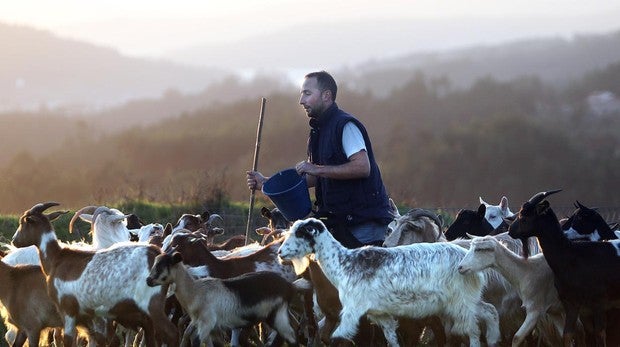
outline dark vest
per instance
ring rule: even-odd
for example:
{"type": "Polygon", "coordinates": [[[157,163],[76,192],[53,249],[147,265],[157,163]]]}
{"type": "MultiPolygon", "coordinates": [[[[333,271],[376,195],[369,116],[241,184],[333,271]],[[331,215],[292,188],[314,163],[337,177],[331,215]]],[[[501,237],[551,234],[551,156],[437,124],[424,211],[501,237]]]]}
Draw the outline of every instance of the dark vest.
{"type": "Polygon", "coordinates": [[[342,135],[345,124],[351,120],[358,127],[364,138],[366,149],[370,162],[370,175],[366,178],[346,180],[339,180],[317,177],[315,210],[315,216],[320,217],[327,217],[329,223],[345,223],[349,226],[369,221],[374,221],[387,224],[392,220],[387,193],[382,181],[380,172],[374,157],[371,143],[365,127],[357,119],[338,108],[335,103],[316,119],[310,119],[311,128],[308,146],[308,152],[311,162],[318,165],[337,165],[346,163],[348,160],[342,146],[342,135]]]}

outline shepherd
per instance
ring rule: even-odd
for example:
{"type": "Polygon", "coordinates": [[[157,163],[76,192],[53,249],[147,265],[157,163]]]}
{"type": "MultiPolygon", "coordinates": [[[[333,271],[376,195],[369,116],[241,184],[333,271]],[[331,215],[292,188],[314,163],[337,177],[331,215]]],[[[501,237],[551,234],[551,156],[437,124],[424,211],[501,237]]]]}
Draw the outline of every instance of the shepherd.
{"type": "MultiPolygon", "coordinates": [[[[328,72],[320,71],[307,74],[301,87],[299,103],[304,109],[309,119],[310,128],[307,151],[307,159],[296,164],[294,170],[305,179],[308,187],[314,187],[315,201],[310,216],[321,219],[336,239],[346,247],[357,248],[366,245],[382,245],[386,235],[388,223],[393,219],[387,192],[382,180],[380,171],[375,158],[369,136],[363,124],[355,117],[339,108],[336,103],[337,85],[334,79],[328,72]]],[[[247,171],[247,185],[252,190],[260,189],[269,178],[257,171],[247,171]]]]}

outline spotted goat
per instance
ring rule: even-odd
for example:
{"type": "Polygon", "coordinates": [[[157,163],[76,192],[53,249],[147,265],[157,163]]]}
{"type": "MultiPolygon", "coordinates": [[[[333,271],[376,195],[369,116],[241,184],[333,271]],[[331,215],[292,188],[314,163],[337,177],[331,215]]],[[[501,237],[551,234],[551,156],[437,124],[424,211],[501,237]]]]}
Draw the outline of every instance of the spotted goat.
{"type": "MultiPolygon", "coordinates": [[[[450,243],[423,243],[391,248],[371,247],[348,249],[344,247],[333,237],[320,220],[309,218],[294,223],[279,250],[279,256],[284,260],[291,260],[300,274],[308,263],[307,255],[314,254],[327,278],[337,288],[342,306],[341,318],[338,326],[331,336],[332,343],[346,343],[355,337],[360,317],[365,316],[382,328],[384,335],[390,346],[398,346],[397,327],[397,317],[420,318],[436,314],[450,323],[447,330],[454,334],[469,337],[470,346],[480,346],[480,331],[476,317],[480,310],[482,290],[485,284],[484,276],[474,273],[462,275],[457,272],[459,261],[464,257],[466,250],[450,243]]],[[[495,345],[499,338],[499,328],[497,322],[497,313],[493,307],[496,316],[485,319],[487,326],[486,339],[489,345],[495,345]]]]}

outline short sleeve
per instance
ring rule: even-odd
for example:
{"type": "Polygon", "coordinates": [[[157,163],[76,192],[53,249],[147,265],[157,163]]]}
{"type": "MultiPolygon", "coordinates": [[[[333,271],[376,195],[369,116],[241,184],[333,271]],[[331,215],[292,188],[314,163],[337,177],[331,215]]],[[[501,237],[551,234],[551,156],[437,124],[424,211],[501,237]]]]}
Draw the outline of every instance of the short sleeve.
{"type": "Polygon", "coordinates": [[[343,130],[342,141],[342,145],[345,153],[348,159],[352,155],[362,150],[366,150],[365,142],[360,130],[352,121],[346,123],[343,130]]]}

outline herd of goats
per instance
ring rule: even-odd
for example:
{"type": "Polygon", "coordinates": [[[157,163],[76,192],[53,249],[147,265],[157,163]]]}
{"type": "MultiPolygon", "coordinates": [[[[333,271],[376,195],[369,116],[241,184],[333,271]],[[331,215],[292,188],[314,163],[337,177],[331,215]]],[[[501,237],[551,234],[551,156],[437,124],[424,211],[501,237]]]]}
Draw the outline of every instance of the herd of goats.
{"type": "Polygon", "coordinates": [[[92,243],[68,244],[58,239],[52,222],[69,211],[47,211],[59,203],[37,203],[20,217],[19,225],[0,263],[0,301],[7,332],[4,339],[11,346],[126,346],[388,346],[619,346],[620,338],[620,240],[610,225],[596,210],[575,202],[576,209],[569,218],[558,219],[547,198],[558,190],[535,194],[513,214],[504,196],[497,206],[481,201],[478,210],[460,210],[452,224],[444,229],[442,217],[427,209],[413,209],[401,215],[394,205],[394,217],[383,247],[344,248],[318,219],[309,218],[289,223],[277,209],[261,209],[269,225],[256,229],[263,241],[249,243],[239,234],[219,243],[214,240],[224,229],[216,227],[217,214],[183,214],[175,225],[142,222],[138,217],[104,206],[88,206],[76,211],[68,226],[71,233],[78,218],[91,224],[92,243]]]}

